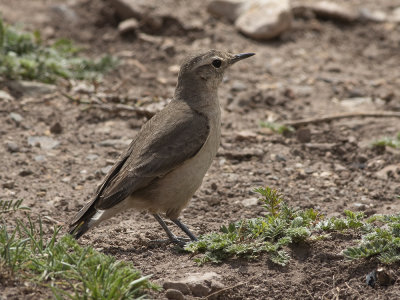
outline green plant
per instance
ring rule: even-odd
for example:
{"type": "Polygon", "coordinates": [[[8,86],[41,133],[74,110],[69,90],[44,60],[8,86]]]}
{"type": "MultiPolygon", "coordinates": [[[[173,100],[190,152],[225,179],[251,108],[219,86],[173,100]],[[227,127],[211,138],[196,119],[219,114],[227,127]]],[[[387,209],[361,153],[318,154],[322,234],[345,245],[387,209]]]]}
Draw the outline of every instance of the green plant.
{"type": "Polygon", "coordinates": [[[252,219],[243,220],[221,227],[221,233],[213,233],[200,237],[199,241],[189,243],[184,249],[193,253],[205,253],[196,260],[200,263],[204,263],[208,261],[215,262],[220,262],[224,259],[238,257],[244,257],[253,258],[264,252],[269,254],[269,259],[273,262],[282,265],[286,265],[289,261],[290,257],[284,248],[294,243],[298,243],[306,240],[310,235],[313,224],[320,216],[318,213],[311,209],[303,211],[297,211],[290,208],[284,203],[282,195],[277,191],[267,187],[255,189],[255,192],[259,193],[266,209],[268,213],[266,216],[252,219]]]}
{"type": "Polygon", "coordinates": [[[274,132],[281,134],[287,134],[295,131],[295,129],[293,127],[276,123],[271,122],[267,122],[261,121],[260,124],[261,127],[268,128],[272,130],[274,132]]]}
{"type": "Polygon", "coordinates": [[[373,146],[376,147],[384,147],[386,146],[394,148],[400,148],[400,131],[395,138],[392,138],[386,137],[373,143],[373,146]]]}
{"type": "Polygon", "coordinates": [[[69,235],[60,237],[60,227],[46,228],[39,215],[37,222],[32,220],[30,214],[26,214],[26,222],[19,219],[14,219],[15,226],[6,225],[3,219],[0,228],[0,265],[5,265],[14,276],[18,276],[33,281],[37,284],[51,288],[56,298],[61,300],[64,296],[73,299],[126,299],[141,298],[147,289],[158,289],[148,281],[149,276],[142,276],[138,271],[134,269],[132,263],[119,261],[112,257],[98,252],[90,247],[82,247],[69,235]]]}
{"type": "Polygon", "coordinates": [[[208,262],[218,263],[226,259],[238,257],[254,258],[263,253],[268,253],[269,260],[280,265],[286,265],[291,259],[285,247],[301,242],[323,240],[328,236],[325,232],[347,231],[358,234],[364,234],[359,246],[347,248],[343,253],[348,259],[357,259],[375,256],[382,262],[388,264],[400,261],[400,215],[377,215],[367,218],[363,212],[344,211],[344,217],[336,217],[326,218],[315,209],[297,210],[289,207],[284,201],[283,195],[276,190],[267,187],[254,189],[261,195],[260,200],[264,203],[263,205],[267,212],[265,216],[237,221],[226,226],[222,226],[219,233],[211,233],[200,237],[198,241],[187,244],[185,250],[199,255],[194,259],[201,264],[208,262]]]}
{"type": "Polygon", "coordinates": [[[55,82],[58,78],[95,79],[102,73],[112,69],[117,63],[116,59],[110,56],[105,56],[99,59],[95,60],[79,57],[77,55],[80,50],[70,41],[65,39],[61,39],[49,46],[43,45],[39,32],[27,33],[10,26],[4,25],[0,17],[0,75],[10,79],[18,79],[35,80],[50,83],[55,82]]]}

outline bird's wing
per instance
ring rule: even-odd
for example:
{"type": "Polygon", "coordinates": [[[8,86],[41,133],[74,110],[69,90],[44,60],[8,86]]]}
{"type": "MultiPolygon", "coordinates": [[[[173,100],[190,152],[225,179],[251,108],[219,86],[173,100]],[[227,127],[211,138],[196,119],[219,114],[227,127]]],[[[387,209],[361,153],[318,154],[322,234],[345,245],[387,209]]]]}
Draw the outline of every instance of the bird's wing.
{"type": "Polygon", "coordinates": [[[131,144],[127,152],[121,157],[110,171],[105,180],[99,189],[95,206],[98,209],[107,209],[114,206],[139,189],[143,188],[156,178],[161,177],[165,175],[192,157],[199,151],[206,141],[210,133],[209,120],[205,115],[189,108],[184,102],[172,101],[165,109],[156,115],[144,125],[142,129],[131,144]]]}

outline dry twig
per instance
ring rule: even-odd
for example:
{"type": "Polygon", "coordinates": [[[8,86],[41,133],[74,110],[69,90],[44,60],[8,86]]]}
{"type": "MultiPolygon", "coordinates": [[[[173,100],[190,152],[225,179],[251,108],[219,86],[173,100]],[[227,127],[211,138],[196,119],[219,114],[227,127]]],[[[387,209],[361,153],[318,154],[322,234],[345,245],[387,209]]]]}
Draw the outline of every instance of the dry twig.
{"type": "Polygon", "coordinates": [[[361,112],[345,113],[326,116],[298,120],[288,121],[284,123],[285,125],[290,126],[296,128],[298,128],[305,125],[312,124],[316,124],[325,122],[329,122],[335,120],[347,118],[366,117],[373,117],[378,118],[389,117],[393,117],[400,118],[400,112],[387,112],[384,111],[380,112],[361,112]]]}

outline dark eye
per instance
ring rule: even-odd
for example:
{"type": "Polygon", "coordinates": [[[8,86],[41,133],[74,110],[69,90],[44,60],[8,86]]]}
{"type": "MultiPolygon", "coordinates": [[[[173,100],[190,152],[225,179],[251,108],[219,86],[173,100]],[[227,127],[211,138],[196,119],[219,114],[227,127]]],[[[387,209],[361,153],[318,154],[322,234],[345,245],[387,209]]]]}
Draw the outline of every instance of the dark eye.
{"type": "Polygon", "coordinates": [[[219,59],[216,59],[212,61],[212,65],[216,68],[217,68],[221,67],[222,63],[223,62],[219,59]]]}

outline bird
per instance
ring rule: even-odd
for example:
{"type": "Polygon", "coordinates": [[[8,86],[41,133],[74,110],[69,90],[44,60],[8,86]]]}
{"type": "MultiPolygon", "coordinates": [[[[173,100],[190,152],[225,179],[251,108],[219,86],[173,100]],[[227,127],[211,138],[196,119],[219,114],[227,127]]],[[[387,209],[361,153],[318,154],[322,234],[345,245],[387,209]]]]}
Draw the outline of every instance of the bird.
{"type": "Polygon", "coordinates": [[[229,52],[212,49],[199,54],[187,56],[181,65],[173,98],[167,105],[144,124],[126,151],[122,153],[97,189],[91,200],[74,216],[69,225],[69,233],[77,240],[90,229],[119,213],[131,208],[151,213],[165,231],[169,242],[182,246],[189,241],[197,241],[196,237],[179,218],[181,212],[199,187],[217,152],[220,143],[221,113],[218,95],[218,87],[222,81],[225,71],[235,63],[254,55],[256,53],[247,53],[233,54],[229,52]],[[177,237],[168,227],[161,214],[175,223],[189,238],[177,237]]]}

